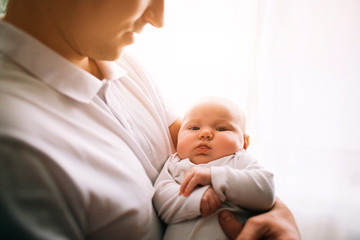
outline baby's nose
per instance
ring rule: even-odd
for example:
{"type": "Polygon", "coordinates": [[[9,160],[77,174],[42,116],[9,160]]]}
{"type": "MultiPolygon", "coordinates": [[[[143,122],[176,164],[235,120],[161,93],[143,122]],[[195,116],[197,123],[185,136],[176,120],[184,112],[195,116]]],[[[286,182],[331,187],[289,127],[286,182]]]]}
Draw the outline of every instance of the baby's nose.
{"type": "Polygon", "coordinates": [[[201,130],[200,136],[199,134],[200,139],[212,139],[213,137],[213,135],[211,131],[207,130],[203,130],[202,132],[201,130]]]}

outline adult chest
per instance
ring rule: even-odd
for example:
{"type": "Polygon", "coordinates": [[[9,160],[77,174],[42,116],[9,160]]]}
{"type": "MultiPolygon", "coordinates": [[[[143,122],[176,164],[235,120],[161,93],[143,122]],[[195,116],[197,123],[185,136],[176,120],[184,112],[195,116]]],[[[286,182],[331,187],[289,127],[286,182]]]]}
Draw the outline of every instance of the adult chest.
{"type": "Polygon", "coordinates": [[[159,172],[168,156],[172,153],[172,149],[171,144],[166,117],[160,102],[157,102],[151,91],[140,84],[130,80],[127,78],[116,81],[109,81],[106,87],[105,86],[104,96],[106,103],[110,110],[128,134],[134,141],[136,145],[143,153],[142,159],[143,161],[148,161],[157,172],[159,172]]]}

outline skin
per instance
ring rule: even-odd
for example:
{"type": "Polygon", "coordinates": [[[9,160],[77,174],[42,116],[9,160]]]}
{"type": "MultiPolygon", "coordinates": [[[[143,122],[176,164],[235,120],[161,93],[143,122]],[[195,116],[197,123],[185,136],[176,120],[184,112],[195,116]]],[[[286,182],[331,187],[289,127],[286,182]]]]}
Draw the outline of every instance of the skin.
{"type": "Polygon", "coordinates": [[[169,128],[169,129],[171,136],[175,151],[173,152],[175,152],[177,147],[178,135],[182,122],[180,119],[177,119],[169,128]]]}
{"type": "MultiPolygon", "coordinates": [[[[244,133],[245,129],[245,120],[241,111],[232,103],[226,99],[218,98],[206,98],[190,109],[185,116],[183,124],[180,129],[178,137],[178,154],[181,159],[189,158],[194,164],[204,164],[228,155],[233,154],[239,150],[247,148],[249,139],[244,133]]],[[[199,185],[205,186],[210,185],[203,195],[200,204],[200,209],[202,216],[206,216],[212,213],[221,207],[222,203],[220,199],[211,186],[211,172],[210,168],[195,166],[186,173],[183,181],[180,187],[180,195],[189,196],[192,191],[199,185]]]]}

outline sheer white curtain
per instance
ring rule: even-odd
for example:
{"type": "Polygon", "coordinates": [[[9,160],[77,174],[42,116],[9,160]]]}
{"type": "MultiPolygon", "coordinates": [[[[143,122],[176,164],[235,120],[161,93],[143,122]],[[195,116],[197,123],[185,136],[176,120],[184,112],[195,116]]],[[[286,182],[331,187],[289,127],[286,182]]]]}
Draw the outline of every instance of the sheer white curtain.
{"type": "Polygon", "coordinates": [[[293,210],[297,217],[305,239],[360,239],[360,101],[360,0],[300,0],[298,1],[261,1],[261,10],[259,22],[259,38],[256,74],[256,94],[257,104],[256,147],[260,159],[267,159],[275,173],[279,196],[284,199],[293,210]]]}
{"type": "Polygon", "coordinates": [[[260,162],[274,172],[278,196],[290,207],[296,218],[304,239],[360,239],[360,118],[360,0],[220,0],[166,0],[165,28],[158,30],[147,28],[134,45],[128,49],[144,64],[168,99],[181,114],[188,103],[202,96],[211,95],[221,95],[233,99],[247,112],[250,137],[250,151],[259,157],[260,162]]]}

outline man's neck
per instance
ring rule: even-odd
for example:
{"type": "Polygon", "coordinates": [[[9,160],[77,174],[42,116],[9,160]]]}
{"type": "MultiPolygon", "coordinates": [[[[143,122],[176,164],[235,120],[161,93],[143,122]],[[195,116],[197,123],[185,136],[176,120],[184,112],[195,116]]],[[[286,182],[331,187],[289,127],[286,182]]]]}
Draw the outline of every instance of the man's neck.
{"type": "Polygon", "coordinates": [[[56,22],[57,17],[50,14],[52,12],[46,11],[47,5],[45,0],[43,5],[34,6],[25,1],[10,1],[8,7],[4,20],[24,31],[38,40],[77,66],[88,72],[99,79],[103,79],[103,75],[96,63],[96,62],[88,57],[82,55],[74,50],[66,40],[67,36],[60,30],[56,22]]]}
{"type": "Polygon", "coordinates": [[[94,60],[87,57],[86,57],[77,64],[75,62],[75,64],[84,70],[88,72],[100,80],[101,80],[104,78],[103,74],[97,64],[94,60]]]}

